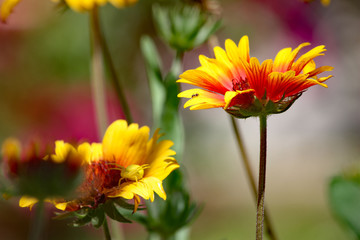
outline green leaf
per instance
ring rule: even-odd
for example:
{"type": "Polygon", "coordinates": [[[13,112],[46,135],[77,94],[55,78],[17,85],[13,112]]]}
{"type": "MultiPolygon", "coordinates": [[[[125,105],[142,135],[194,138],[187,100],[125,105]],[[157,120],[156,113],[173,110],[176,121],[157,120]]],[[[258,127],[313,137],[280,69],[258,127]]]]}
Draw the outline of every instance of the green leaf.
{"type": "Polygon", "coordinates": [[[345,178],[341,176],[337,176],[339,177],[335,177],[331,180],[329,192],[330,198],[330,203],[332,210],[341,222],[357,236],[357,239],[360,239],[360,183],[345,178]]]}
{"type": "Polygon", "coordinates": [[[219,19],[218,21],[212,22],[210,22],[210,21],[199,30],[193,44],[195,45],[193,46],[198,46],[202,44],[210,38],[210,36],[214,34],[221,26],[222,23],[219,19]]]}
{"type": "Polygon", "coordinates": [[[141,48],[145,61],[150,90],[151,94],[153,111],[153,117],[154,123],[158,123],[160,119],[161,114],[163,110],[163,106],[165,99],[166,94],[164,85],[162,81],[161,68],[161,61],[154,44],[150,37],[144,36],[141,40],[141,48]]]}
{"type": "MultiPolygon", "coordinates": [[[[177,96],[179,92],[179,84],[175,82],[178,78],[177,68],[172,67],[172,71],[168,75],[165,81],[166,83],[166,101],[165,101],[161,118],[159,125],[161,128],[162,132],[166,133],[165,138],[173,141],[174,145],[173,149],[177,152],[177,160],[181,159],[181,154],[183,150],[184,140],[184,129],[182,120],[180,115],[178,111],[180,100],[177,96]]],[[[175,60],[173,67],[176,62],[175,60]]]]}
{"type": "Polygon", "coordinates": [[[131,221],[126,218],[121,214],[116,206],[114,206],[114,202],[110,201],[109,201],[105,204],[104,208],[105,212],[110,218],[119,222],[127,223],[131,223],[131,221]]]}
{"type": "Polygon", "coordinates": [[[80,227],[86,225],[90,223],[92,219],[92,217],[88,215],[84,216],[86,217],[76,219],[72,224],[72,226],[76,227],[80,227]]]}
{"type": "Polygon", "coordinates": [[[100,206],[100,205],[95,209],[90,211],[89,214],[91,217],[91,221],[92,225],[96,228],[100,228],[103,224],[105,219],[105,214],[103,206],[100,206]]]}
{"type": "Polygon", "coordinates": [[[128,218],[141,224],[145,226],[149,226],[149,217],[146,215],[142,214],[138,212],[136,212],[132,214],[126,217],[128,217],[128,218]]]}
{"type": "MultiPolygon", "coordinates": [[[[113,199],[112,201],[122,208],[133,211],[135,206],[136,205],[128,203],[125,199],[121,198],[115,198],[117,199],[113,199]]],[[[139,207],[138,210],[143,210],[146,208],[141,208],[139,207]]],[[[138,205],[140,206],[142,205],[138,205]]]]}
{"type": "Polygon", "coordinates": [[[63,220],[69,218],[75,217],[76,216],[74,212],[55,212],[55,214],[56,216],[51,219],[58,220],[63,220]]]}
{"type": "Polygon", "coordinates": [[[170,39],[171,37],[171,28],[169,22],[169,17],[167,12],[166,9],[163,8],[158,5],[154,5],[153,8],[153,13],[154,19],[156,24],[155,25],[160,35],[165,39],[170,39]]]}

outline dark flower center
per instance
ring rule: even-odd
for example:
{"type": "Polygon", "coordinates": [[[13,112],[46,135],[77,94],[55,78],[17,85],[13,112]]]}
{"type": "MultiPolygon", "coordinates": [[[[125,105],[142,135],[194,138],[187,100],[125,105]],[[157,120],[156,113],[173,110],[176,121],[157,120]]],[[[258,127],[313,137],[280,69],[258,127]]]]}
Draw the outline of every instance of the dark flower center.
{"type": "Polygon", "coordinates": [[[234,78],[233,80],[232,78],[233,90],[235,91],[240,90],[240,91],[249,89],[250,87],[248,82],[246,78],[245,79],[241,78],[237,79],[239,78],[234,78]]]}

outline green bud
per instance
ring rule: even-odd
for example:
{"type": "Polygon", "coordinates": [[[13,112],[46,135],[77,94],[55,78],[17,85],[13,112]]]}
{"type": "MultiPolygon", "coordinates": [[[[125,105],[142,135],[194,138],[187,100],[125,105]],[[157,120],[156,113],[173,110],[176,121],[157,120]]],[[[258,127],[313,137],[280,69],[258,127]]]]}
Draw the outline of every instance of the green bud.
{"type": "Polygon", "coordinates": [[[221,24],[220,20],[216,20],[207,13],[203,12],[199,7],[186,5],[182,6],[176,6],[170,9],[169,7],[161,7],[158,5],[153,7],[153,15],[155,24],[159,34],[167,44],[176,50],[182,52],[188,51],[199,46],[208,40],[210,36],[218,30],[221,24]]]}

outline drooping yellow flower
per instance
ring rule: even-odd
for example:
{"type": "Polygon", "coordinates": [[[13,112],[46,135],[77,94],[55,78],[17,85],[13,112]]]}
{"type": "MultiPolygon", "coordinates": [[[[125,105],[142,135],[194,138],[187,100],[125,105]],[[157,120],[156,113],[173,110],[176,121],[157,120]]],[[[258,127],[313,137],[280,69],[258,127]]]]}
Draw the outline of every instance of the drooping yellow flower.
{"type": "MultiPolygon", "coordinates": [[[[114,6],[118,8],[122,8],[136,3],[139,0],[52,0],[53,2],[58,3],[63,2],[75,11],[80,12],[84,12],[89,11],[98,6],[102,6],[109,2],[110,3],[114,6]]],[[[11,13],[13,9],[21,0],[4,0],[4,1],[0,8],[0,17],[1,21],[5,22],[7,18],[11,13]]]]}
{"type": "Polygon", "coordinates": [[[196,69],[187,71],[180,75],[178,82],[191,84],[203,88],[201,89],[192,89],[181,92],[178,96],[180,97],[191,98],[185,103],[184,107],[190,107],[190,110],[213,108],[221,107],[229,113],[237,117],[242,118],[264,114],[280,113],[288,109],[291,105],[305,90],[314,85],[319,85],[327,87],[323,82],[332,77],[331,75],[326,77],[318,77],[322,72],[334,69],[329,66],[316,67],[314,60],[316,57],[322,55],[325,50],[324,46],[319,46],[312,49],[295,60],[300,50],[304,47],[310,45],[309,43],[300,44],[296,49],[286,48],[279,51],[274,61],[270,59],[266,60],[261,64],[256,57],[250,58],[248,36],[243,36],[237,46],[231,39],[226,40],[225,45],[225,50],[219,47],[214,47],[215,59],[209,58],[202,55],[199,58],[201,66],[196,69]]]}
{"type": "Polygon", "coordinates": [[[86,167],[85,180],[78,190],[79,197],[73,200],[64,202],[58,202],[62,206],[56,205],[60,210],[74,211],[84,208],[96,208],[99,204],[104,203],[109,198],[117,198],[134,199],[135,203],[135,212],[140,200],[139,196],[145,199],[154,200],[154,193],[157,193],[161,198],[166,199],[166,194],[162,186],[162,181],[174,170],[180,166],[172,156],[176,153],[169,148],[174,144],[169,140],[164,140],[157,142],[160,136],[157,130],[149,141],[149,128],[145,126],[140,128],[135,124],[128,125],[125,120],[118,120],[111,124],[108,128],[104,136],[102,143],[83,143],[78,147],[78,151],[86,156],[87,165],[86,167]]]}

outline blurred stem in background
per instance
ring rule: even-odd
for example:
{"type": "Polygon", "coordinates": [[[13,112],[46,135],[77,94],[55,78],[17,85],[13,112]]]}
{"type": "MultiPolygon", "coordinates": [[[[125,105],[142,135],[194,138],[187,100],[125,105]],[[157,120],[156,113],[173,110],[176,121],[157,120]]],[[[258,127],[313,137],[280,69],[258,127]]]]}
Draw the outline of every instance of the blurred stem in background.
{"type": "MultiPolygon", "coordinates": [[[[104,37],[103,36],[100,25],[98,8],[95,5],[90,14],[92,49],[92,89],[95,106],[95,111],[98,129],[98,135],[99,139],[103,136],[108,125],[106,98],[106,91],[103,64],[103,60],[105,59],[108,65],[114,89],[115,89],[127,121],[129,124],[133,121],[126,99],[116,73],[111,56],[104,37]]],[[[124,239],[124,238],[121,226],[117,221],[111,220],[112,230],[115,239],[120,240],[124,239]]],[[[105,218],[103,225],[103,227],[106,239],[111,239],[107,222],[105,218]]]]}
{"type": "Polygon", "coordinates": [[[91,84],[94,104],[95,106],[96,121],[98,128],[98,138],[100,139],[104,134],[108,124],[107,109],[106,104],[105,81],[103,65],[103,56],[102,49],[100,43],[100,29],[98,15],[98,10],[95,6],[90,13],[91,37],[91,43],[92,48],[91,61],[91,84]]]}
{"type": "MultiPolygon", "coordinates": [[[[93,44],[93,51],[98,50],[100,56],[101,54],[101,59],[105,61],[108,67],[111,81],[117,95],[120,105],[121,103],[122,110],[125,116],[125,118],[129,124],[133,122],[133,119],[122,87],[116,72],[111,55],[109,50],[104,36],[101,30],[99,18],[99,13],[97,7],[94,7],[91,13],[91,24],[93,44]]],[[[107,123],[103,132],[102,130],[102,134],[104,133],[107,126],[107,123]]],[[[105,84],[103,83],[102,86],[105,92],[104,84],[105,84]]],[[[104,72],[102,69],[102,76],[104,76],[104,72]]],[[[99,127],[102,123],[100,121],[99,127]]],[[[104,79],[102,82],[105,82],[104,79]]],[[[106,105],[103,106],[106,107],[106,105]]]]}
{"type": "MultiPolygon", "coordinates": [[[[179,91],[179,86],[176,81],[182,68],[183,51],[177,51],[170,70],[166,77],[162,77],[160,64],[161,62],[154,44],[149,37],[143,37],[141,43],[143,54],[145,58],[152,100],[154,124],[157,127],[161,127],[162,132],[166,133],[166,138],[171,139],[174,143],[174,149],[177,154],[177,160],[181,161],[184,143],[183,126],[178,110],[179,100],[176,96],[179,91]]],[[[198,206],[191,201],[189,193],[183,178],[183,174],[179,169],[170,174],[164,182],[164,188],[167,195],[167,201],[162,201],[159,199],[152,203],[147,204],[148,215],[139,217],[135,220],[143,224],[147,228],[150,240],[165,239],[188,239],[189,231],[188,226],[191,221],[199,211],[198,206]]]]}
{"type": "Polygon", "coordinates": [[[38,240],[43,239],[42,234],[44,227],[44,218],[45,214],[44,201],[42,198],[41,200],[39,200],[35,207],[35,213],[31,222],[31,227],[30,231],[29,240],[38,240]]]}
{"type": "MultiPolygon", "coordinates": [[[[159,34],[167,45],[175,50],[175,55],[169,72],[163,77],[161,71],[162,65],[154,43],[149,37],[143,37],[141,41],[141,47],[145,60],[152,101],[154,126],[159,127],[166,134],[166,138],[171,139],[174,143],[174,149],[177,154],[176,158],[180,163],[182,159],[184,146],[184,133],[183,124],[178,110],[179,106],[180,100],[177,96],[180,91],[180,87],[177,81],[182,70],[182,62],[184,53],[206,42],[211,35],[220,27],[220,21],[215,20],[198,8],[192,5],[179,4],[177,5],[161,6],[157,5],[153,7],[153,15],[156,28],[159,34]]],[[[149,233],[149,239],[154,240],[160,239],[183,240],[189,238],[189,226],[199,213],[201,209],[191,198],[183,177],[183,173],[181,168],[172,173],[164,182],[164,186],[167,196],[167,201],[157,201],[153,204],[148,204],[148,215],[135,219],[146,227],[149,233]]]]}

